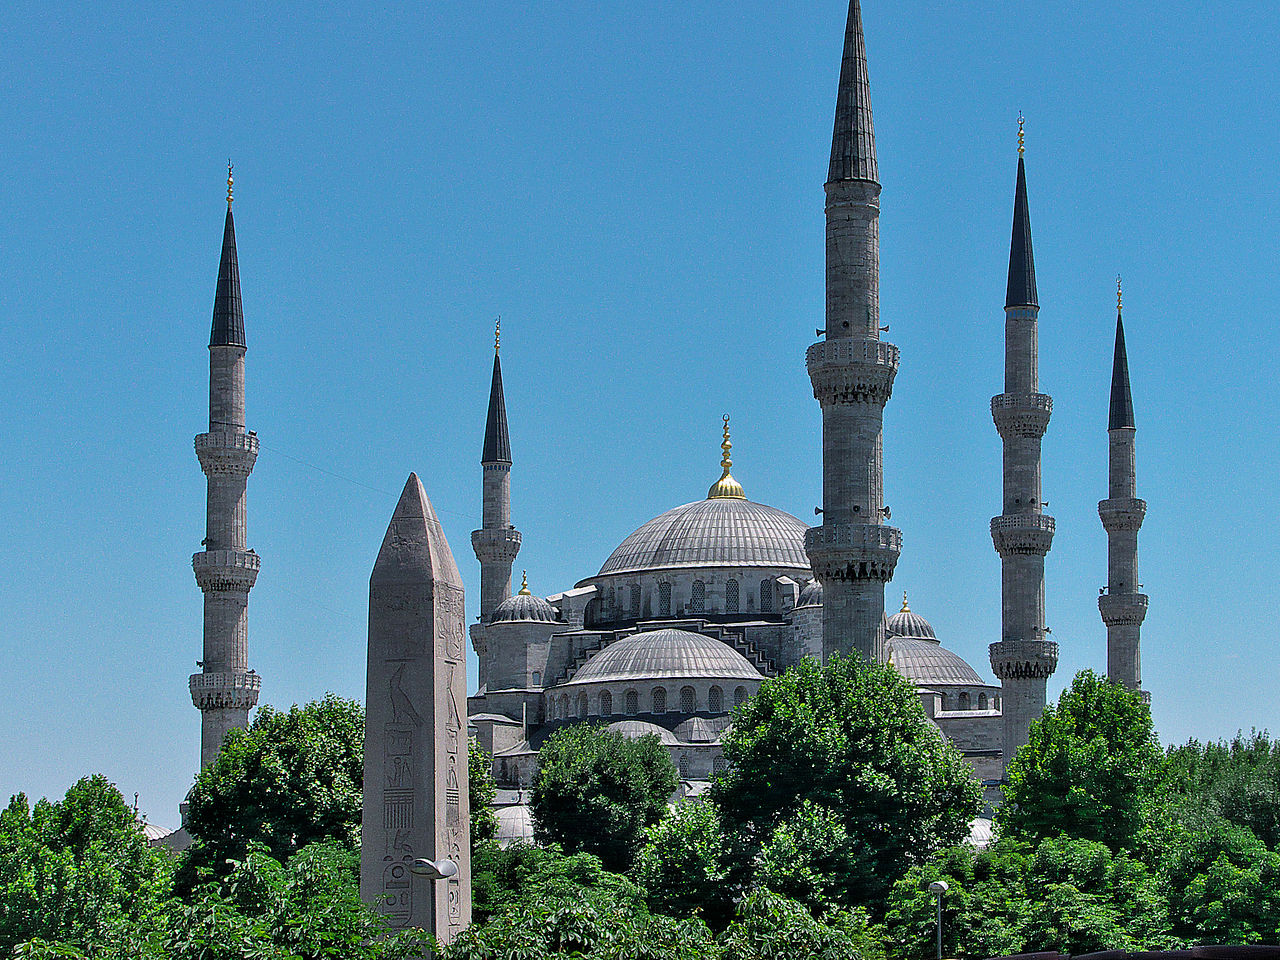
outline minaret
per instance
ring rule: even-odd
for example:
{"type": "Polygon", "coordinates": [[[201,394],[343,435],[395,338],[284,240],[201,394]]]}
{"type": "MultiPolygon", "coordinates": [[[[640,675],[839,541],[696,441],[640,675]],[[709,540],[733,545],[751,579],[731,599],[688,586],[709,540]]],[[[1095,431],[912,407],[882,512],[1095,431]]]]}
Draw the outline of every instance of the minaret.
{"type": "Polygon", "coordinates": [[[247,667],[247,601],[261,565],[257,553],[246,549],[246,483],[258,457],[258,438],[245,428],[245,335],[233,218],[231,167],[228,163],[227,209],[210,339],[210,402],[209,431],[194,437],[195,450],[207,480],[207,532],[203,550],[191,558],[196,579],[204,594],[204,634],[202,671],[188,678],[193,703],[202,713],[201,763],[204,767],[216,757],[228,729],[247,726],[248,711],[257,704],[261,678],[247,667]]]}
{"type": "Polygon", "coordinates": [[[1038,391],[1038,305],[1024,163],[1023,118],[1019,116],[1018,166],[1005,313],[1005,392],[991,399],[992,416],[1003,442],[1003,515],[991,519],[991,535],[1002,562],[1002,640],[989,646],[993,673],[1001,680],[1005,763],[1028,741],[1030,723],[1041,715],[1046,704],[1046,682],[1057,666],[1057,644],[1045,638],[1044,558],[1050,548],[1055,528],[1053,517],[1044,514],[1041,493],[1041,442],[1052,412],[1052,399],[1038,391]]]}
{"type": "Polygon", "coordinates": [[[1138,592],[1137,537],[1145,516],[1146,502],[1136,497],[1135,425],[1122,318],[1122,298],[1119,278],[1117,278],[1117,319],[1108,429],[1109,441],[1109,473],[1108,498],[1098,503],[1099,515],[1108,536],[1108,586],[1098,600],[1101,616],[1107,628],[1108,678],[1140,693],[1148,700],[1150,696],[1141,690],[1140,631],[1148,606],[1148,597],[1138,592]]]}
{"type": "Polygon", "coordinates": [[[486,625],[494,609],[511,595],[512,564],[520,549],[521,535],[510,523],[510,471],[512,464],[499,355],[500,341],[500,318],[495,330],[495,353],[486,427],[481,461],[483,479],[482,528],[472,532],[472,544],[481,569],[480,617],[482,625],[486,625]]]}
{"type": "Polygon", "coordinates": [[[884,627],[884,586],[892,577],[901,548],[901,531],[883,524],[890,514],[883,501],[882,454],[883,409],[890,396],[898,365],[898,348],[880,340],[878,215],[880,193],[864,39],[859,0],[851,0],[846,29],[826,196],[826,317],[825,338],[807,348],[806,362],[815,397],[823,408],[823,524],[807,531],[806,549],[815,575],[823,586],[823,654],[856,652],[870,661],[887,660],[884,627]]]}

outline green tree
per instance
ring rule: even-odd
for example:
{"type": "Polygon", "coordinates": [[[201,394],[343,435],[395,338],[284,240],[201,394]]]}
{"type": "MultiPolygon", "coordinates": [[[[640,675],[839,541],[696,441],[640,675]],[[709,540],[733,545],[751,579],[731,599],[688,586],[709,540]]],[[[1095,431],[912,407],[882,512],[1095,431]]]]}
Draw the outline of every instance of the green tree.
{"type": "Polygon", "coordinates": [[[838,813],[805,800],[796,812],[776,826],[762,846],[755,868],[755,883],[804,904],[816,914],[826,913],[833,905],[847,903],[847,893],[852,890],[865,890],[875,884],[876,878],[871,874],[872,864],[857,855],[856,846],[851,842],[843,820],[838,813]]]}
{"type": "Polygon", "coordinates": [[[496,788],[492,773],[492,761],[475,740],[470,738],[468,747],[469,805],[471,820],[470,846],[473,857],[479,849],[496,841],[498,822],[494,807],[496,788]]]}
{"type": "Polygon", "coordinates": [[[701,915],[715,929],[724,929],[733,912],[728,865],[729,849],[715,805],[708,799],[687,799],[682,801],[660,821],[646,830],[644,844],[637,856],[632,874],[642,889],[651,909],[669,916],[701,915]]]}
{"type": "Polygon", "coordinates": [[[541,843],[559,843],[568,853],[587,852],[598,856],[608,869],[625,872],[642,842],[644,829],[660,820],[678,783],[677,773],[664,746],[652,735],[634,739],[598,726],[577,724],[557,730],[542,744],[530,804],[535,823],[535,838],[541,843]]]}
{"type": "Polygon", "coordinates": [[[1029,743],[1018,751],[1007,766],[1005,802],[997,818],[1001,833],[1033,840],[1060,835],[1099,841],[1114,850],[1133,847],[1152,813],[1159,784],[1164,776],[1164,754],[1156,739],[1148,707],[1136,693],[1086,670],[1076,675],[1070,687],[1031,726],[1029,743]]]}
{"type": "Polygon", "coordinates": [[[1266,733],[1254,731],[1249,737],[1239,734],[1229,742],[1201,744],[1193,740],[1182,746],[1170,748],[1167,755],[1168,781],[1170,789],[1192,805],[1200,805],[1233,823],[1247,828],[1272,851],[1280,847],[1280,741],[1272,742],[1266,733]]]}
{"type": "Polygon", "coordinates": [[[31,940],[56,941],[85,950],[120,937],[122,931],[154,922],[170,896],[172,867],[168,857],[149,848],[133,809],[104,777],[97,775],[79,780],[60,801],[39,800],[32,808],[24,795],[18,794],[0,814],[0,955],[8,956],[17,944],[31,940]]]}
{"type": "Polygon", "coordinates": [[[809,659],[762,684],[757,694],[736,711],[733,730],[725,739],[724,752],[731,766],[711,789],[727,829],[739,835],[749,850],[761,850],[780,825],[790,822],[799,830],[796,819],[805,805],[836,814],[847,839],[848,861],[859,865],[839,895],[843,903],[873,903],[913,863],[922,861],[940,847],[960,842],[979,808],[980,788],[969,765],[926,718],[913,685],[889,666],[868,664],[858,658],[834,656],[823,667],[809,659]]]}
{"type": "Polygon", "coordinates": [[[869,924],[865,913],[860,910],[831,912],[821,921],[816,920],[803,905],[766,889],[760,889],[749,894],[740,905],[737,919],[725,932],[720,941],[725,960],[795,960],[799,958],[821,958],[825,960],[879,960],[884,954],[880,931],[869,924]]]}
{"type": "Polygon", "coordinates": [[[625,903],[636,909],[644,909],[644,895],[640,888],[625,876],[605,870],[599,859],[591,854],[581,853],[567,856],[559,847],[540,847],[525,843],[515,843],[503,850],[494,843],[481,848],[472,864],[473,918],[477,923],[529,900],[553,898],[576,900],[597,900],[607,904],[625,903]]]}
{"type": "Polygon", "coordinates": [[[352,850],[358,849],[362,804],[364,712],[361,704],[329,694],[322,700],[281,712],[264,705],[247,730],[229,732],[216,759],[200,772],[189,796],[187,827],[196,840],[180,877],[181,888],[192,889],[202,870],[225,876],[230,861],[243,860],[252,842],[262,844],[273,858],[282,862],[310,843],[332,840],[352,850]]]}

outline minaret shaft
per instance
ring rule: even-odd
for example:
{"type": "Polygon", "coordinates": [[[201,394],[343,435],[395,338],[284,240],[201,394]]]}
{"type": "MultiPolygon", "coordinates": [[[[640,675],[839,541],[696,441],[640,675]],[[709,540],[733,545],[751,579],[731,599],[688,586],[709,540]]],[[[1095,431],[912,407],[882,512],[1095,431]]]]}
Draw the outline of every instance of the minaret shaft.
{"type": "Polygon", "coordinates": [[[195,437],[195,450],[207,479],[206,535],[203,551],[192,556],[195,577],[204,594],[202,671],[188,678],[193,703],[202,713],[201,764],[206,765],[215,758],[229,729],[245,727],[259,694],[260,678],[248,669],[247,601],[259,569],[259,555],[247,549],[246,487],[258,453],[258,438],[245,427],[245,348],[233,220],[228,208],[210,344],[209,431],[195,437]]]}
{"type": "Polygon", "coordinates": [[[815,575],[823,584],[823,654],[856,652],[869,661],[887,660],[884,626],[884,584],[891,579],[901,548],[901,532],[883,523],[886,516],[883,486],[883,408],[889,399],[898,364],[898,348],[880,340],[879,276],[879,200],[880,196],[864,39],[858,0],[851,0],[847,24],[826,197],[826,338],[808,348],[806,360],[815,398],[823,409],[823,522],[806,533],[806,549],[815,575]]]}

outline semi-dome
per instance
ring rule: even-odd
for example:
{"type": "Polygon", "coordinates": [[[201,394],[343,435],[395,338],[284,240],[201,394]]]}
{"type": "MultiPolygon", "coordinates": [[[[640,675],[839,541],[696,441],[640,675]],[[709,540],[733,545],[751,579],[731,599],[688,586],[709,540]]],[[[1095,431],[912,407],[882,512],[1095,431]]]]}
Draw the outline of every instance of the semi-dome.
{"type": "Polygon", "coordinates": [[[809,561],[803,544],[807,525],[801,520],[780,510],[741,498],[717,497],[678,506],[647,522],[626,538],[613,552],[600,569],[599,576],[696,567],[775,567],[809,570],[809,561]]]}
{"type": "Polygon", "coordinates": [[[544,599],[532,595],[528,588],[527,577],[525,576],[520,591],[515,595],[501,602],[495,609],[490,619],[490,623],[507,622],[556,622],[558,618],[556,608],[544,599]]]}
{"type": "Polygon", "coordinates": [[[743,655],[726,643],[711,637],[675,629],[662,629],[638,633],[614,642],[591,657],[576,673],[569,684],[627,681],[644,682],[669,679],[763,680],[763,676],[743,655]]]}
{"type": "Polygon", "coordinates": [[[889,637],[890,661],[901,674],[919,687],[948,686],[960,685],[969,686],[988,686],[966,661],[934,640],[896,636],[889,637]]]}
{"type": "Polygon", "coordinates": [[[806,584],[801,590],[796,604],[797,608],[808,606],[821,606],[823,602],[823,588],[821,583],[817,579],[813,579],[806,584]]]}
{"type": "Polygon", "coordinates": [[[932,627],[924,618],[910,610],[905,593],[901,610],[888,618],[886,622],[886,628],[891,637],[901,637],[936,641],[936,636],[932,627]]]}

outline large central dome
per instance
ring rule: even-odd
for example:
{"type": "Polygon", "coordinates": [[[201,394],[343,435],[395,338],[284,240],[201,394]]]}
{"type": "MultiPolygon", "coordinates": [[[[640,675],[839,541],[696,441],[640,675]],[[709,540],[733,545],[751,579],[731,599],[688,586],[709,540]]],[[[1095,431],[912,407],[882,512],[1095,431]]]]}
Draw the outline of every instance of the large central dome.
{"type": "Polygon", "coordinates": [[[809,561],[804,547],[805,523],[796,517],[771,507],[744,499],[717,497],[678,506],[645,523],[622,542],[601,567],[598,576],[693,567],[773,567],[809,569],[809,561]]]}

